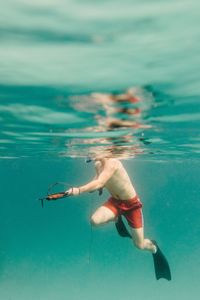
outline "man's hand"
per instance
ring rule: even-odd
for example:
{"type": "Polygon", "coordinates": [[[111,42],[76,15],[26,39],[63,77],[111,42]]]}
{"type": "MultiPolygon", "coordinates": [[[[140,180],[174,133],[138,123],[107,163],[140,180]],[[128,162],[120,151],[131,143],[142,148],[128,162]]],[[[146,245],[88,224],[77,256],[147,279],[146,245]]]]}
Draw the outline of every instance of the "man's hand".
{"type": "Polygon", "coordinates": [[[66,194],[70,196],[73,196],[71,195],[75,196],[80,194],[80,188],[73,187],[65,191],[66,194]]]}

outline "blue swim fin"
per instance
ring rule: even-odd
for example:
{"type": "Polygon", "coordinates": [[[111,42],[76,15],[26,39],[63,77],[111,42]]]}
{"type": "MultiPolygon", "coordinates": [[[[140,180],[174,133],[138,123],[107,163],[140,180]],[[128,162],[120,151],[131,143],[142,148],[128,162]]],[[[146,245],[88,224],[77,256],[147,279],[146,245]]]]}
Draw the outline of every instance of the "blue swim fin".
{"type": "Polygon", "coordinates": [[[162,278],[163,278],[169,281],[171,280],[171,273],[170,268],[168,262],[166,258],[158,246],[156,242],[157,241],[152,240],[153,244],[157,247],[157,252],[155,254],[151,254],[153,255],[154,266],[156,279],[158,280],[162,278]]]}
{"type": "Polygon", "coordinates": [[[128,231],[122,219],[122,216],[120,215],[117,220],[115,224],[118,234],[122,237],[125,237],[132,238],[130,233],[128,231]]]}

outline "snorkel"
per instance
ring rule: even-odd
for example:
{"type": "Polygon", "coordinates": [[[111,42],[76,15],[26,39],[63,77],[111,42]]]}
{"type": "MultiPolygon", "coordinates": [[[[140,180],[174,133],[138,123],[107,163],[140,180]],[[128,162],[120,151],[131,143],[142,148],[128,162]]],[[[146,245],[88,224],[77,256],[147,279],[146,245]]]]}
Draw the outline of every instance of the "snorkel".
{"type": "MultiPolygon", "coordinates": [[[[96,158],[92,158],[92,156],[88,155],[85,160],[86,163],[90,163],[96,160],[94,159],[96,158]]],[[[99,196],[101,196],[103,192],[103,188],[99,188],[101,189],[98,189],[99,196]]],[[[89,192],[92,193],[94,192],[89,192]]]]}
{"type": "Polygon", "coordinates": [[[89,163],[93,161],[94,160],[90,157],[92,156],[87,156],[85,160],[86,163],[89,163]]]}

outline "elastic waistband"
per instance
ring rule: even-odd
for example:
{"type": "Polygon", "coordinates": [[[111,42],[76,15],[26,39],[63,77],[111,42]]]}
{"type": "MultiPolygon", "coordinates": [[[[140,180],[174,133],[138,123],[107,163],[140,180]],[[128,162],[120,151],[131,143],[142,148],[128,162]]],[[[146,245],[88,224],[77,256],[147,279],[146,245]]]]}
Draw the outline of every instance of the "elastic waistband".
{"type": "Polygon", "coordinates": [[[121,210],[126,211],[131,209],[135,209],[142,208],[143,205],[142,204],[137,194],[136,196],[128,200],[119,200],[113,197],[112,197],[108,200],[112,202],[111,203],[117,207],[119,208],[117,209],[123,209],[121,210]]]}
{"type": "Polygon", "coordinates": [[[119,204],[125,203],[130,204],[137,203],[135,202],[140,202],[140,200],[137,194],[136,196],[130,199],[126,200],[117,199],[113,197],[111,197],[111,199],[119,204]]]}

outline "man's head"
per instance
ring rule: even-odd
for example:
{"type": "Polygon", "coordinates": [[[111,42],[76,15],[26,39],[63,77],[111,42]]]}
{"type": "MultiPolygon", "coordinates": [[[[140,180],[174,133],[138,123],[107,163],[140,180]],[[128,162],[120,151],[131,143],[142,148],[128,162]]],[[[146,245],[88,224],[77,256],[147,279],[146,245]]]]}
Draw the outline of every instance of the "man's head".
{"type": "Polygon", "coordinates": [[[101,147],[97,147],[92,149],[91,149],[87,158],[86,157],[86,162],[89,162],[99,160],[111,158],[113,157],[113,155],[112,151],[108,148],[101,147]]]}
{"type": "Polygon", "coordinates": [[[134,154],[134,153],[136,149],[132,146],[131,147],[118,145],[112,145],[108,147],[98,147],[91,149],[87,158],[86,157],[86,162],[108,159],[112,158],[121,159],[125,159],[136,156],[134,154]]]}

